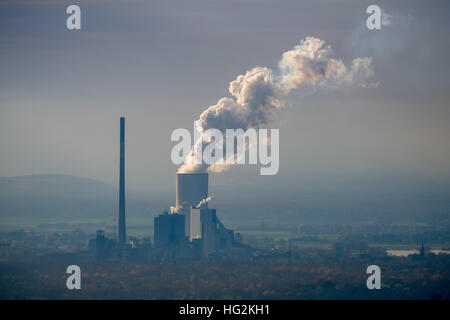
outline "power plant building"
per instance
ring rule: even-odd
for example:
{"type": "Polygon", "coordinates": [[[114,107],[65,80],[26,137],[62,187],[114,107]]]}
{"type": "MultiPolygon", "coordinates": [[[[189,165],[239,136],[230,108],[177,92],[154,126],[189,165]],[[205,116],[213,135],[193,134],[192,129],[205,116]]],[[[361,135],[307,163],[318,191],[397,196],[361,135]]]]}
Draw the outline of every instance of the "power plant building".
{"type": "Polygon", "coordinates": [[[176,204],[179,212],[170,214],[166,212],[156,217],[154,221],[154,238],[155,248],[166,250],[162,255],[173,257],[190,254],[194,258],[207,258],[213,256],[223,249],[229,249],[235,244],[233,231],[225,228],[216,214],[216,210],[208,208],[208,203],[204,200],[208,198],[208,173],[177,173],[176,178],[176,204]]]}
{"type": "Polygon", "coordinates": [[[184,214],[185,218],[185,236],[192,240],[191,233],[191,218],[190,207],[197,206],[200,202],[208,197],[208,173],[176,173],[176,206],[182,209],[178,212],[184,214]]]}
{"type": "Polygon", "coordinates": [[[216,214],[216,210],[208,208],[206,203],[198,207],[191,207],[191,221],[193,224],[198,222],[198,226],[192,226],[191,229],[193,232],[191,241],[196,239],[201,240],[201,255],[203,258],[207,258],[211,255],[215,254],[222,249],[232,248],[234,241],[234,232],[224,227],[220,220],[216,214]]]}
{"type": "MultiPolygon", "coordinates": [[[[189,260],[203,258],[209,258],[221,252],[227,254],[224,250],[241,245],[235,241],[234,232],[224,227],[216,214],[216,210],[208,208],[208,173],[176,173],[176,213],[170,213],[166,212],[154,218],[154,249],[149,240],[141,244],[137,239],[129,238],[131,244],[127,244],[125,208],[125,117],[120,117],[120,123],[119,209],[118,226],[118,237],[114,239],[108,239],[103,230],[98,230],[95,239],[90,240],[89,247],[91,251],[95,251],[95,258],[99,261],[117,261],[122,260],[151,261],[162,261],[189,260]]],[[[228,253],[237,251],[231,249],[228,253]]]]}
{"type": "Polygon", "coordinates": [[[155,217],[154,222],[154,236],[155,248],[159,248],[159,249],[172,247],[183,244],[185,241],[184,231],[185,229],[185,216],[178,214],[168,214],[167,211],[163,214],[155,217]]]}

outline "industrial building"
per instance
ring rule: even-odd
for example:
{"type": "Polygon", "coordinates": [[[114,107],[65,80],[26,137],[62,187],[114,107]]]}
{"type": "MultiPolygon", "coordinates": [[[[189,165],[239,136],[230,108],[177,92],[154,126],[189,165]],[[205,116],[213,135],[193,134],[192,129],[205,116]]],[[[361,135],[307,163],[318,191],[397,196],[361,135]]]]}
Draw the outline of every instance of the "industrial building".
{"type": "Polygon", "coordinates": [[[154,226],[155,242],[155,247],[158,248],[168,247],[170,242],[172,247],[176,245],[188,244],[197,251],[197,255],[203,258],[207,258],[216,254],[221,250],[225,250],[230,248],[235,245],[234,232],[224,227],[217,215],[215,209],[209,209],[207,201],[204,200],[208,198],[208,173],[176,173],[176,204],[179,209],[178,213],[171,214],[165,213],[155,218],[154,226]],[[184,220],[184,231],[181,230],[181,216],[184,220]],[[175,221],[179,221],[176,228],[175,227],[175,221]]]}
{"type": "Polygon", "coordinates": [[[95,245],[96,260],[125,260],[132,259],[148,261],[178,260],[189,259],[210,258],[234,247],[240,247],[240,241],[236,241],[233,231],[225,228],[216,214],[216,210],[208,207],[208,173],[176,173],[176,204],[177,212],[171,213],[166,212],[154,218],[154,244],[153,248],[148,241],[142,244],[136,239],[127,241],[126,230],[125,187],[125,118],[121,117],[120,122],[119,210],[118,221],[118,239],[107,239],[103,231],[97,231],[96,238],[92,240],[93,248],[95,245]]]}
{"type": "Polygon", "coordinates": [[[233,246],[234,240],[234,231],[225,228],[216,214],[216,209],[208,209],[207,204],[203,204],[199,207],[191,207],[191,221],[199,225],[191,228],[191,230],[196,233],[190,235],[192,239],[201,239],[201,253],[202,257],[207,258],[215,254],[220,250],[230,248],[233,246]]]}
{"type": "Polygon", "coordinates": [[[185,236],[191,239],[190,236],[191,232],[190,209],[192,206],[196,206],[204,199],[208,197],[208,173],[176,173],[176,207],[180,208],[181,212],[185,217],[185,236]]]}
{"type": "Polygon", "coordinates": [[[170,214],[166,211],[161,215],[155,217],[154,222],[154,242],[155,248],[159,249],[173,247],[179,245],[181,245],[186,242],[185,234],[185,219],[184,215],[178,214],[170,214]]]}

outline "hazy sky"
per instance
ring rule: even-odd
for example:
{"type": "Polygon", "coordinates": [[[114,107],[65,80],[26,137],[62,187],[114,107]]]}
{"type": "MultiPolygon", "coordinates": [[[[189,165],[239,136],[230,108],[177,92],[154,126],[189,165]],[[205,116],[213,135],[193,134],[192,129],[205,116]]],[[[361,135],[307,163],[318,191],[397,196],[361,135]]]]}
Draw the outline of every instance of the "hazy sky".
{"type": "Polygon", "coordinates": [[[127,115],[126,152],[127,184],[130,188],[150,191],[173,189],[176,167],[170,162],[170,135],[175,128],[193,129],[193,123],[202,111],[222,97],[229,96],[228,85],[237,76],[256,66],[276,68],[281,55],[307,36],[314,36],[326,41],[346,64],[361,56],[372,56],[378,87],[335,90],[298,90],[289,95],[286,108],[278,114],[271,127],[280,128],[280,171],[277,177],[256,177],[260,170],[255,166],[230,170],[214,178],[214,183],[246,183],[254,178],[268,185],[282,183],[283,179],[298,180],[309,174],[354,176],[363,175],[450,176],[450,25],[448,1],[260,1],[256,0],[222,1],[112,1],[1,0],[0,9],[0,176],[10,176],[46,173],[61,173],[95,178],[116,185],[118,177],[119,133],[119,116],[127,115]],[[380,30],[365,29],[366,9],[369,4],[379,4],[390,17],[391,24],[380,30]],[[66,6],[76,3],[82,8],[82,31],[66,30],[66,6]]]}

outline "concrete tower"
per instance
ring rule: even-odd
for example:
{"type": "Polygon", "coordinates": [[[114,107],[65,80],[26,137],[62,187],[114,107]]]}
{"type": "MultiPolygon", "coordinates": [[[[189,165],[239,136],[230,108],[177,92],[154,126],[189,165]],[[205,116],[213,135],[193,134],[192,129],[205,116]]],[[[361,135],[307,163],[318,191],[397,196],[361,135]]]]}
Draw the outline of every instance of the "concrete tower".
{"type": "Polygon", "coordinates": [[[118,242],[122,245],[126,243],[126,231],[125,208],[125,118],[121,116],[120,121],[120,167],[119,190],[119,220],[118,229],[119,227],[118,233],[119,237],[118,242]]]}
{"type": "Polygon", "coordinates": [[[192,206],[198,205],[200,201],[208,197],[208,173],[176,173],[176,206],[182,206],[182,210],[179,211],[185,215],[185,236],[191,238],[191,232],[190,228],[191,224],[191,214],[190,210],[192,206]]]}

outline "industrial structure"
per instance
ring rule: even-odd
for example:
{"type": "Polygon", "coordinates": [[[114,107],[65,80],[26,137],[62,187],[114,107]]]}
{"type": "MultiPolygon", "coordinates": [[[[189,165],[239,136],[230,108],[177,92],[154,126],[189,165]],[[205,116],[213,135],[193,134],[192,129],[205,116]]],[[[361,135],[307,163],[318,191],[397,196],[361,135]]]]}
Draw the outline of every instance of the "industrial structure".
{"type": "Polygon", "coordinates": [[[178,260],[208,258],[219,256],[234,248],[243,246],[235,238],[234,231],[225,228],[216,214],[216,210],[208,207],[208,173],[176,173],[176,210],[170,214],[167,210],[162,214],[154,218],[154,247],[147,241],[141,243],[136,239],[127,240],[126,231],[125,198],[125,117],[120,117],[120,158],[118,236],[117,240],[107,238],[102,230],[97,231],[96,238],[91,240],[91,246],[96,253],[96,260],[118,260],[131,259],[160,261],[165,260],[178,260]]]}
{"type": "Polygon", "coordinates": [[[176,206],[179,210],[185,217],[185,236],[192,240],[190,236],[191,230],[190,210],[192,206],[197,206],[200,202],[208,197],[208,173],[176,173],[176,206]]]}
{"type": "Polygon", "coordinates": [[[119,245],[126,245],[126,231],[125,208],[125,118],[121,116],[120,121],[120,166],[119,189],[119,214],[118,235],[118,239],[119,245]]]}
{"type": "Polygon", "coordinates": [[[155,248],[161,249],[165,249],[183,244],[185,241],[184,231],[185,223],[185,219],[184,215],[176,214],[170,214],[166,211],[161,215],[160,215],[154,219],[154,238],[155,248]]]}
{"type": "MultiPolygon", "coordinates": [[[[233,231],[225,228],[216,214],[216,210],[208,207],[208,173],[176,173],[176,207],[178,212],[170,214],[166,212],[156,217],[154,221],[155,235],[154,239],[155,243],[155,248],[165,248],[171,251],[171,256],[176,256],[176,251],[174,247],[187,246],[192,249],[192,255],[204,258],[208,258],[237,245],[233,231]]],[[[186,249],[182,252],[186,256],[186,249]]]]}

